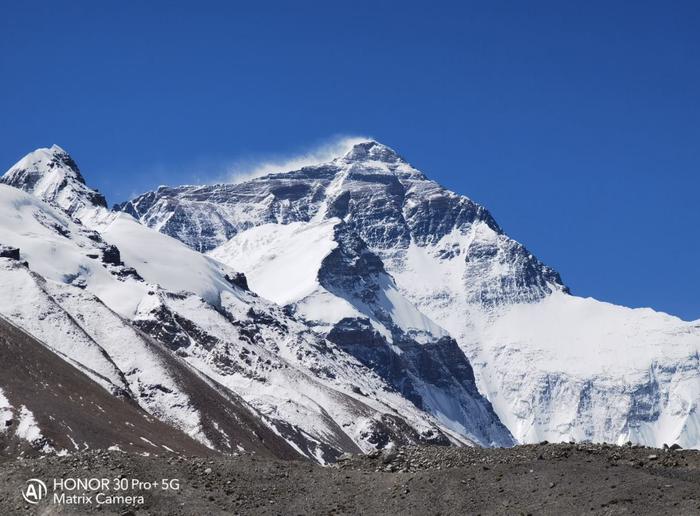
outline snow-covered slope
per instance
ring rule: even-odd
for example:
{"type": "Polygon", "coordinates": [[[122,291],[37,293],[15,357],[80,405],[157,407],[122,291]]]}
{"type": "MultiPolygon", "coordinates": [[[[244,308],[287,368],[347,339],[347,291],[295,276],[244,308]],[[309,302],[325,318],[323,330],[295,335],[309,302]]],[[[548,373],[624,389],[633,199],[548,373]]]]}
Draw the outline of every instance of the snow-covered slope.
{"type": "Polygon", "coordinates": [[[106,201],[103,195],[87,186],[81,174],[77,165],[70,155],[56,144],[49,148],[41,148],[27,155],[15,164],[0,180],[4,184],[22,189],[58,206],[71,215],[80,217],[86,215],[96,207],[106,208],[106,201]]]}
{"type": "Polygon", "coordinates": [[[630,441],[659,446],[664,443],[677,443],[684,447],[700,448],[700,417],[696,408],[700,397],[700,322],[690,323],[650,309],[632,309],[585,298],[556,293],[534,303],[504,306],[494,313],[471,312],[472,326],[462,334],[466,346],[470,347],[474,365],[482,371],[482,384],[503,420],[522,441],[555,440],[597,440],[621,444],[630,441]]]}
{"type": "MultiPolygon", "coordinates": [[[[130,217],[120,214],[102,228],[102,237],[119,247],[126,264],[133,265],[146,280],[173,291],[195,292],[199,298],[164,295],[155,307],[145,304],[141,308],[145,318],[135,321],[143,327],[156,332],[150,319],[164,307],[197,329],[191,339],[194,343],[188,351],[177,346],[180,354],[196,367],[240,394],[262,412],[273,414],[276,420],[294,424],[323,443],[322,435],[335,433],[336,422],[327,428],[326,413],[334,413],[332,419],[338,418],[359,437],[363,431],[352,429],[363,423],[361,419],[348,420],[343,404],[358,405],[346,396],[356,397],[358,392],[377,392],[399,389],[399,383],[406,383],[405,375],[398,379],[379,378],[373,375],[366,379],[368,371],[328,343],[323,343],[301,323],[291,319],[282,311],[231,284],[235,272],[223,270],[217,262],[184,246],[179,242],[140,225],[130,217]],[[240,379],[219,370],[222,364],[229,370],[234,356],[246,355],[248,348],[240,344],[251,340],[237,325],[248,320],[248,332],[256,332],[255,352],[285,370],[292,366],[302,370],[296,379],[287,374],[271,376],[267,366],[257,363],[253,378],[267,382],[266,386],[250,383],[250,366],[244,363],[236,366],[244,371],[240,379]],[[324,372],[320,377],[342,391],[328,396],[328,387],[318,382],[316,370],[324,372]],[[282,323],[298,342],[287,348],[290,336],[276,329],[282,323]],[[202,340],[214,344],[214,350],[201,349],[202,340]],[[285,404],[294,410],[282,411],[285,404]],[[184,276],[182,263],[188,264],[184,276]],[[290,404],[290,397],[298,399],[290,404]],[[325,401],[319,408],[319,399],[325,401]],[[272,325],[260,321],[273,321],[272,325]]],[[[487,406],[474,387],[467,397],[478,399],[477,408],[461,418],[457,425],[426,406],[419,406],[435,416],[447,427],[458,431],[466,440],[486,444],[510,444],[510,437],[487,406]]],[[[381,309],[406,313],[406,326],[416,321],[437,332],[439,328],[404,300],[392,284],[381,290],[381,309]]],[[[376,397],[376,407],[383,412],[390,408],[414,421],[425,417],[406,400],[395,394],[386,393],[376,397]]],[[[319,288],[304,298],[304,307],[318,306],[318,297],[326,294],[325,303],[333,296],[319,288]]],[[[379,319],[390,320],[384,315],[370,311],[360,312],[356,308],[351,315],[363,316],[367,312],[379,319]]],[[[360,437],[352,438],[361,449],[368,449],[360,437]]],[[[392,331],[378,322],[378,326],[389,336],[392,331]]],[[[417,424],[421,432],[431,425],[417,424]]],[[[466,382],[473,388],[473,378],[468,376],[466,382]]],[[[301,286],[303,282],[292,281],[286,284],[301,286]]],[[[338,299],[352,308],[351,302],[338,299]]],[[[282,270],[291,271],[278,262],[282,270]]],[[[272,301],[279,301],[278,296],[272,296],[272,301]]],[[[472,371],[464,360],[468,373],[472,371]]],[[[171,345],[169,336],[164,342],[171,345]]]]}
{"type": "Polygon", "coordinates": [[[393,282],[373,255],[360,256],[363,250],[352,249],[347,229],[339,219],[332,218],[310,223],[295,222],[285,225],[267,224],[245,231],[208,255],[245,273],[252,290],[282,306],[294,304],[307,321],[333,324],[346,317],[368,316],[378,331],[390,335],[392,324],[405,332],[418,332],[440,337],[448,334],[420,312],[398,292],[393,282]],[[363,292],[345,292],[331,284],[341,274],[352,274],[351,281],[371,281],[369,276],[376,275],[376,292],[368,292],[367,286],[363,284],[363,292]],[[336,262],[336,271],[327,271],[336,256],[352,261],[363,261],[362,266],[349,271],[336,262]],[[373,262],[377,268],[373,269],[369,262],[373,262]],[[368,298],[375,293],[376,299],[368,298]]]}
{"type": "Polygon", "coordinates": [[[472,369],[465,357],[445,331],[416,309],[399,291],[379,260],[341,220],[333,219],[283,225],[265,225],[245,231],[210,254],[226,263],[234,264],[245,272],[253,289],[299,315],[318,333],[332,341],[369,367],[418,407],[430,413],[448,428],[482,444],[507,445],[512,443],[511,437],[498,421],[490,405],[477,391],[472,369]]]}
{"type": "MultiPolygon", "coordinates": [[[[21,258],[29,263],[0,257],[0,282],[4,294],[0,299],[0,314],[46,344],[56,353],[113,394],[134,400],[148,413],[184,431],[207,446],[226,450],[226,443],[240,444],[249,449],[259,448],[257,435],[265,431],[266,427],[256,422],[256,413],[232,393],[220,394],[215,388],[208,392],[207,382],[171,354],[167,353],[125,319],[135,317],[138,309],[157,287],[144,283],[130,268],[101,261],[104,250],[115,251],[99,237],[36,198],[8,186],[0,185],[0,240],[20,248],[21,258]],[[214,422],[223,430],[214,430],[214,422]]],[[[284,451],[284,442],[275,447],[284,451]]],[[[283,453],[294,455],[290,449],[283,453]]]]}
{"type": "Polygon", "coordinates": [[[196,250],[216,250],[213,255],[251,273],[251,283],[268,296],[284,303],[292,301],[312,321],[353,313],[357,306],[328,298],[305,307],[303,300],[319,291],[313,271],[335,244],[328,239],[329,229],[336,218],[377,257],[405,300],[455,338],[473,366],[479,388],[491,401],[497,414],[519,441],[586,439],[617,442],[629,440],[652,445],[675,442],[685,446],[700,447],[698,348],[700,344],[700,322],[690,323],[649,310],[634,310],[569,295],[558,274],[505,234],[485,208],[432,182],[388,147],[368,140],[331,162],[230,185],[163,187],[121,205],[121,209],[161,232],[174,236],[196,250]],[[294,263],[293,273],[287,274],[275,264],[294,263]],[[278,239],[287,243],[280,255],[278,239]]]}
{"type": "MultiPolygon", "coordinates": [[[[365,451],[395,443],[428,442],[447,444],[508,442],[508,435],[492,412],[484,411],[483,427],[472,433],[457,432],[435,415],[421,409],[384,377],[345,351],[341,346],[311,331],[304,321],[247,290],[245,278],[214,259],[197,252],[170,237],[146,227],[125,213],[111,213],[80,195],[64,206],[62,189],[35,189],[40,171],[50,176],[56,167],[47,166],[66,153],[54,148],[49,151],[59,155],[44,161],[22,160],[36,165],[26,185],[13,170],[7,173],[15,187],[0,185],[0,244],[19,249],[20,258],[2,258],[1,282],[12,301],[0,306],[0,313],[47,344],[60,355],[111,391],[131,397],[150,413],[190,434],[202,443],[224,451],[264,449],[281,457],[296,451],[324,463],[345,451],[365,451]],[[264,439],[263,445],[249,442],[252,434],[264,439]],[[68,208],[77,205],[84,207],[76,211],[68,208]]],[[[470,397],[481,401],[472,378],[470,397]]]]}

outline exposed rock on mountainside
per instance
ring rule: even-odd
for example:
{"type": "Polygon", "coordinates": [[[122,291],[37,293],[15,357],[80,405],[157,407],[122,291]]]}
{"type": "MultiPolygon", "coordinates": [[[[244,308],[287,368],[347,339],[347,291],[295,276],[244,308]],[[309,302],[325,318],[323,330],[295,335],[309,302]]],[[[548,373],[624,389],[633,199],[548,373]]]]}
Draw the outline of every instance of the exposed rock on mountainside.
{"type": "Polygon", "coordinates": [[[364,243],[379,254],[390,272],[401,263],[404,254],[413,247],[424,248],[443,244],[437,251],[440,259],[449,260],[459,257],[466,266],[464,272],[470,281],[467,301],[488,305],[538,300],[554,291],[567,291],[557,273],[540,262],[520,244],[506,236],[486,209],[465,197],[449,192],[412,167],[389,148],[375,142],[357,144],[344,156],[329,163],[290,172],[275,174],[243,183],[206,186],[163,187],[118,206],[149,226],[178,239],[195,249],[208,251],[224,243],[241,231],[267,223],[284,224],[336,217],[343,219],[364,243]],[[470,237],[465,249],[449,239],[459,235],[470,237]]]}
{"type": "Polygon", "coordinates": [[[20,253],[19,249],[14,247],[6,246],[0,244],[0,258],[8,258],[14,260],[20,260],[20,253]]]}

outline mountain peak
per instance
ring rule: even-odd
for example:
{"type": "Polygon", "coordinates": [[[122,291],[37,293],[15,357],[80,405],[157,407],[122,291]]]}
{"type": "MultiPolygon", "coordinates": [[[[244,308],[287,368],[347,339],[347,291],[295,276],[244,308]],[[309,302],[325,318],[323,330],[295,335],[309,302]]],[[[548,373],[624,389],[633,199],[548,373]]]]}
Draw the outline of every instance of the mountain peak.
{"type": "Polygon", "coordinates": [[[72,178],[85,185],[85,181],[76,163],[67,151],[54,143],[50,148],[39,148],[26,155],[15,164],[3,177],[3,182],[7,184],[12,184],[8,181],[19,179],[15,176],[25,176],[30,175],[38,180],[42,176],[56,176],[60,175],[72,178]]]}
{"type": "Polygon", "coordinates": [[[388,163],[406,162],[405,160],[389,147],[374,140],[368,140],[355,144],[341,159],[348,162],[377,161],[388,163]]]}
{"type": "Polygon", "coordinates": [[[100,193],[87,186],[78,166],[69,153],[54,143],[50,148],[39,148],[23,157],[0,178],[1,183],[20,189],[33,194],[47,201],[56,203],[73,215],[80,208],[97,206],[106,208],[106,200],[100,193]]]}

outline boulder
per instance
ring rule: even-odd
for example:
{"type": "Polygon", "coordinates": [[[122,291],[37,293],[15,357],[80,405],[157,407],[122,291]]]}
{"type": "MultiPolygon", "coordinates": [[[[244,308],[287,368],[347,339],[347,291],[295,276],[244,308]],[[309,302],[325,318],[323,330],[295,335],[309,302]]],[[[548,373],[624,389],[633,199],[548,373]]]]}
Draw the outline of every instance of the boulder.
{"type": "Polygon", "coordinates": [[[117,265],[122,265],[121,259],[120,257],[120,253],[117,247],[113,245],[109,245],[103,250],[102,262],[106,264],[117,265]]]}
{"type": "Polygon", "coordinates": [[[230,284],[238,287],[244,290],[248,291],[249,289],[247,278],[244,273],[238,272],[232,276],[226,275],[225,277],[230,284]]]}

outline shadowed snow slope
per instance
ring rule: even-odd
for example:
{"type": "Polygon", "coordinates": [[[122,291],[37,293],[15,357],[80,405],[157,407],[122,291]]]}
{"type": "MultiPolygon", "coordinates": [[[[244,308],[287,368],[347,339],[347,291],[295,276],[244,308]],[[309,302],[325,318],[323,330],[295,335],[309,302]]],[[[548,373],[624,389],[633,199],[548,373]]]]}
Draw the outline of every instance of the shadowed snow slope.
{"type": "Polygon", "coordinates": [[[367,360],[380,360],[359,345],[373,341],[375,331],[385,340],[396,339],[391,322],[405,334],[419,322],[372,299],[366,284],[367,268],[388,280],[375,293],[397,288],[402,304],[409,301],[429,325],[438,325],[454,337],[474,368],[477,384],[513,435],[521,442],[576,439],[615,442],[633,441],[654,446],[675,442],[688,447],[700,447],[699,371],[700,322],[688,322],[647,309],[634,310],[569,295],[557,272],[543,264],[522,245],[508,237],[485,208],[432,182],[388,147],[369,140],[330,162],[230,185],[163,187],[120,205],[120,209],[197,250],[209,250],[232,267],[250,271],[252,284],[282,303],[288,303],[320,330],[367,360]],[[362,260],[352,252],[364,248],[362,260]],[[363,327],[358,322],[363,316],[369,322],[363,327]],[[298,274],[299,283],[286,280],[298,274]],[[335,242],[329,239],[333,225],[335,242]]]}

